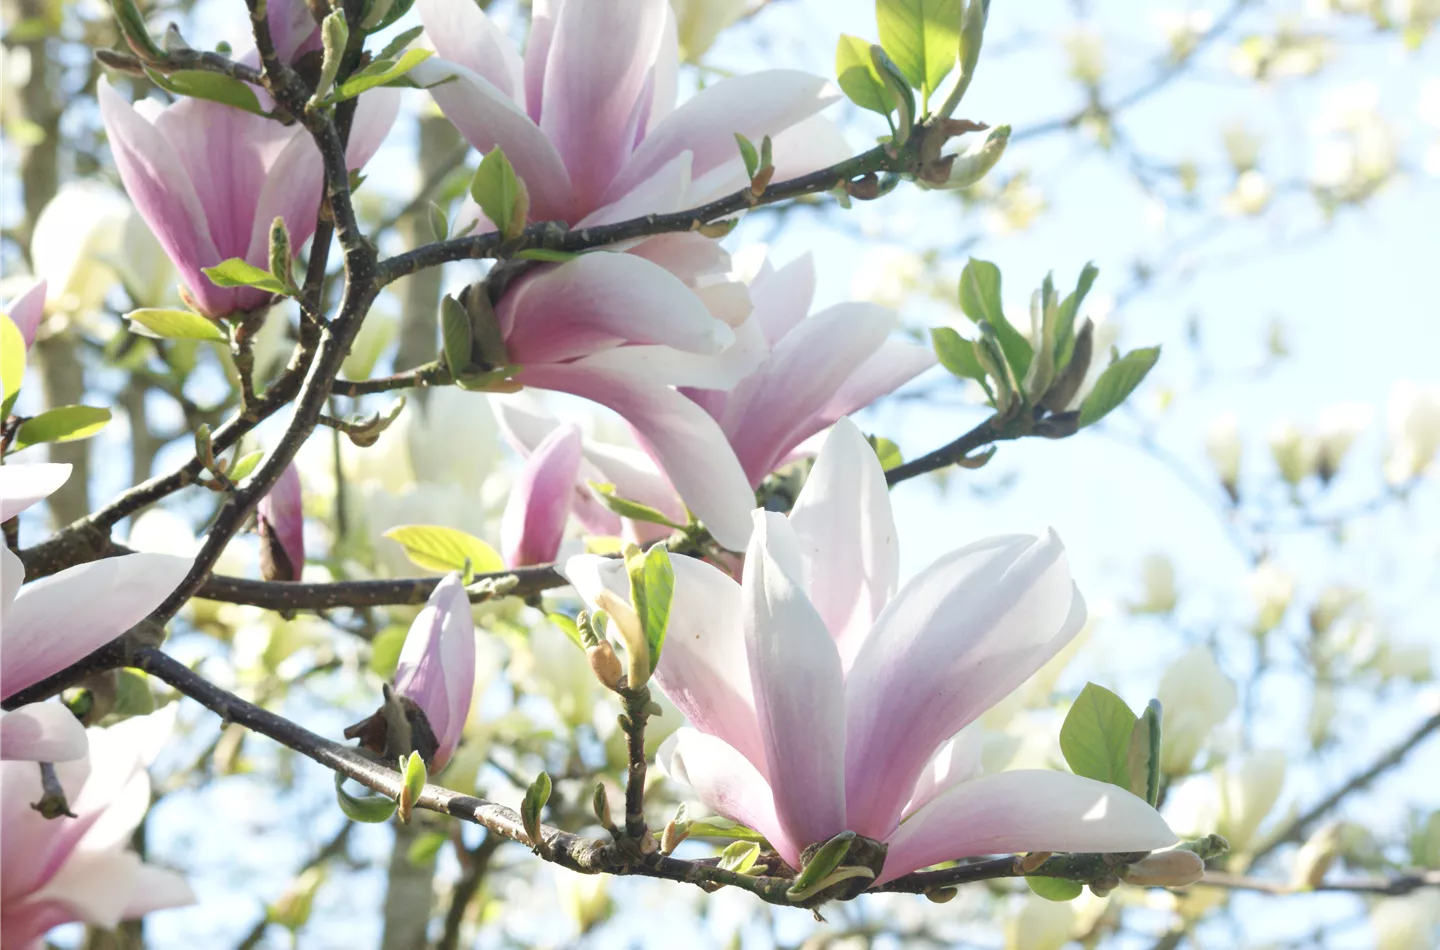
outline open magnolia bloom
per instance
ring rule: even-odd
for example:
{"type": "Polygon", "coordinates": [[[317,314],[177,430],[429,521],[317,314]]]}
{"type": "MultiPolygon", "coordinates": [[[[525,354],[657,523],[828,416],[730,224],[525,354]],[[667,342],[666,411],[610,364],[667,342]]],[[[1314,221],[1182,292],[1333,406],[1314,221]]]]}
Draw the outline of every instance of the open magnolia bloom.
{"type": "MultiPolygon", "coordinates": [[[[698,378],[675,394],[694,405],[683,412],[718,425],[724,442],[706,441],[703,456],[696,447],[667,458],[655,451],[658,443],[639,432],[647,453],[587,442],[583,448],[584,464],[567,458],[564,471],[580,472],[576,493],[558,491],[552,478],[549,491],[525,496],[530,505],[544,504],[574,512],[588,531],[611,535],[622,533],[621,519],[593,500],[586,482],[613,483],[619,496],[651,507],[682,524],[687,506],[708,525],[730,529],[722,543],[739,551],[749,532],[754,489],[806,440],[841,418],[894,391],[936,362],[930,349],[888,337],[898,324],[895,312],[870,303],[846,302],[810,314],[815,285],[814,261],[806,254],[778,269],[763,261],[747,287],[754,307],[735,331],[737,341],[729,357],[729,374],[738,378],[731,387],[705,386],[698,378]],[[714,472],[731,472],[738,461],[747,490],[721,491],[714,472]],[[667,475],[678,470],[697,475],[686,485],[667,475]]],[[[524,394],[496,398],[497,414],[508,441],[528,459],[536,456],[562,424],[524,394]]],[[[630,525],[626,533],[640,541],[655,537],[654,525],[630,525]]],[[[634,353],[655,365],[657,356],[634,353]]]]}
{"type": "MultiPolygon", "coordinates": [[[[0,669],[0,698],[7,698],[63,669],[117,637],[144,618],[176,588],[190,570],[192,560],[168,555],[137,553],[81,564],[23,586],[25,567],[8,546],[0,545],[0,651],[5,659],[0,669]]],[[[85,732],[71,712],[57,701],[23,705],[0,718],[0,758],[56,762],[76,759],[86,754],[85,732]]],[[[29,465],[9,464],[0,467],[0,521],[7,520],[57,490],[71,474],[69,464],[46,463],[29,465]]]]}
{"type": "MultiPolygon", "coordinates": [[[[1157,811],[1124,789],[1060,771],[1020,770],[975,777],[978,758],[956,734],[1034,673],[1082,628],[1086,607],[1071,578],[1064,548],[1056,536],[1001,536],[974,542],[940,559],[899,591],[896,533],[883,471],[871,447],[853,424],[844,418],[835,425],[790,516],[757,510],[741,585],[702,561],[674,556],[675,588],[668,634],[654,680],[692,722],[661,749],[661,765],[716,812],[760,831],[790,865],[799,868],[803,850],[848,830],[888,846],[878,883],[948,859],[1017,851],[1104,852],[1148,851],[1174,844],[1175,837],[1157,811]]],[[[590,602],[602,588],[627,596],[625,566],[616,560],[584,555],[567,562],[566,575],[590,602]]]]}
{"type": "Polygon", "coordinates": [[[44,795],[39,768],[28,762],[0,762],[0,833],[5,843],[0,855],[0,943],[8,950],[40,950],[44,933],[61,924],[77,921],[112,929],[122,920],[135,919],[153,911],[194,903],[194,895],[181,875],[145,863],[129,846],[133,832],[150,807],[150,782],[146,770],[171,732],[175,706],[166,710],[82,734],[89,755],[56,766],[56,774],[74,817],[47,818],[30,806],[44,795]]]}
{"type": "MultiPolygon", "coordinates": [[[[611,223],[650,213],[677,211],[741,187],[746,179],[735,133],[756,140],[793,128],[838,98],[838,90],[824,78],[795,70],[774,69],[718,81],[676,109],[678,52],[675,22],[668,0],[536,0],[525,57],[472,0],[418,0],[415,7],[440,58],[422,63],[410,76],[429,86],[431,96],[469,142],[483,153],[500,147],[528,188],[530,221],[558,220],[579,227],[611,223]]],[[[775,143],[778,176],[810,171],[848,156],[835,153],[839,140],[833,129],[806,124],[805,132],[775,143]]]]}

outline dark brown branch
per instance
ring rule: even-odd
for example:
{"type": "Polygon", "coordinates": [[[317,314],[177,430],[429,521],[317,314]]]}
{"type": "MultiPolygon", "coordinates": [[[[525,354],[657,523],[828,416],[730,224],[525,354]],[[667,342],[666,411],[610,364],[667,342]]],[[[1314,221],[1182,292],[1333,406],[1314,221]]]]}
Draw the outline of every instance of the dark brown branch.
{"type": "Polygon", "coordinates": [[[1402,896],[1427,887],[1440,887],[1440,870],[1425,870],[1369,879],[1325,881],[1311,888],[1296,888],[1289,883],[1207,870],[1206,877],[1195,885],[1236,890],[1250,890],[1278,896],[1316,892],[1340,892],[1394,896],[1402,896]]]}
{"type": "MultiPolygon", "coordinates": [[[[269,582],[214,574],[199,590],[197,596],[222,602],[243,604],[281,611],[302,610],[320,610],[424,604],[440,578],[427,577],[311,583],[301,582],[269,582]]],[[[569,582],[551,566],[539,566],[475,576],[475,582],[504,582],[511,578],[518,580],[513,587],[503,586],[504,594],[526,597],[551,589],[566,586],[569,582]]],[[[482,602],[495,596],[495,592],[471,586],[471,602],[482,602]]]]}

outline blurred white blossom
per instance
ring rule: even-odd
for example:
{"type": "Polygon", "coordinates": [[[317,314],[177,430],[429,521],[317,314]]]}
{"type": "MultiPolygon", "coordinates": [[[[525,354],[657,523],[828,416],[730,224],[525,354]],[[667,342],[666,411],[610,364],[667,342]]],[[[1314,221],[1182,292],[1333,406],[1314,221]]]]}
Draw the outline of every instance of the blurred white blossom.
{"type": "Polygon", "coordinates": [[[736,21],[745,10],[748,0],[670,0],[675,14],[679,47],[682,58],[692,62],[699,60],[710,47],[721,31],[736,21]]]}
{"type": "Polygon", "coordinates": [[[1106,66],[1106,54],[1104,37],[1097,31],[1087,26],[1079,26],[1067,33],[1061,41],[1068,58],[1068,71],[1070,76],[1087,85],[1097,85],[1103,77],[1106,66]]]}
{"type": "Polygon", "coordinates": [[[1164,553],[1155,552],[1147,555],[1141,563],[1141,580],[1144,592],[1143,597],[1129,604],[1131,611],[1137,613],[1162,614],[1174,610],[1178,597],[1175,585],[1175,571],[1173,561],[1164,553]]]}
{"type": "Polygon", "coordinates": [[[1281,476],[1291,486],[1297,485],[1315,470],[1317,447],[1313,439],[1289,420],[1282,420],[1272,427],[1268,437],[1272,457],[1281,476]]]}
{"type": "Polygon", "coordinates": [[[908,249],[894,245],[881,245],[867,250],[863,262],[851,281],[852,297],[895,309],[901,308],[917,287],[926,271],[925,261],[920,255],[908,249]]]}
{"type": "Polygon", "coordinates": [[[1440,384],[1426,385],[1407,380],[1394,383],[1390,392],[1387,411],[1388,443],[1387,476],[1392,483],[1405,482],[1424,473],[1440,448],[1440,384]]]}
{"type": "Polygon", "coordinates": [[[1393,174],[1397,164],[1395,135],[1380,110],[1378,84],[1366,81],[1332,90],[1325,98],[1315,120],[1314,131],[1316,139],[1311,176],[1312,183],[1337,201],[1359,201],[1369,196],[1393,174]]]}
{"type": "Polygon", "coordinates": [[[1255,216],[1264,211],[1269,205],[1273,193],[1273,189],[1264,174],[1254,169],[1248,169],[1238,176],[1232,189],[1222,200],[1222,209],[1228,214],[1235,217],[1255,216]]]}
{"type": "Polygon", "coordinates": [[[1211,11],[1203,9],[1164,10],[1153,14],[1152,18],[1168,45],[1170,58],[1174,61],[1183,60],[1193,51],[1198,40],[1211,29],[1214,23],[1214,16],[1211,11]]]}
{"type": "Polygon", "coordinates": [[[1220,670],[1207,648],[1196,646],[1168,666],[1156,692],[1162,708],[1162,769],[1169,775],[1184,775],[1190,771],[1198,754],[1214,731],[1235,709],[1239,697],[1234,682],[1220,670]]]}
{"type": "Polygon", "coordinates": [[[1261,138],[1245,122],[1237,120],[1228,124],[1222,131],[1222,141],[1229,161],[1237,175],[1257,167],[1261,138]]]}
{"type": "Polygon", "coordinates": [[[1012,910],[1006,920],[1005,933],[1005,950],[1060,950],[1070,939],[1075,919],[1075,912],[1068,902],[1051,901],[1032,894],[1026,894],[1018,899],[1018,906],[1012,903],[1012,910]]]}
{"type": "Polygon", "coordinates": [[[1165,809],[1165,816],[1174,830],[1183,836],[1195,836],[1216,832],[1227,838],[1234,854],[1243,854],[1257,844],[1256,831],[1273,809],[1283,787],[1287,761],[1286,753],[1278,748],[1254,751],[1205,775],[1193,777],[1174,789],[1165,809]]]}
{"type": "Polygon", "coordinates": [[[1266,560],[1257,566],[1248,580],[1248,585],[1255,608],[1254,630],[1258,634],[1265,634],[1276,628],[1282,621],[1294,596],[1296,583],[1294,575],[1271,560],[1266,560]]]}
{"type": "Polygon", "coordinates": [[[1437,944],[1437,931],[1440,927],[1440,893],[1422,890],[1406,896],[1382,899],[1376,902],[1371,911],[1370,924],[1375,940],[1376,950],[1432,950],[1437,944]]]}
{"type": "Polygon", "coordinates": [[[1227,413],[1213,419],[1207,429],[1206,440],[1206,451],[1219,479],[1233,498],[1237,495],[1243,445],[1240,438],[1238,418],[1234,413],[1227,413]]]}
{"type": "Polygon", "coordinates": [[[1321,479],[1328,482],[1339,469],[1355,440],[1370,425],[1375,411],[1366,403],[1337,403],[1323,408],[1319,415],[1316,434],[1316,470],[1321,479]]]}

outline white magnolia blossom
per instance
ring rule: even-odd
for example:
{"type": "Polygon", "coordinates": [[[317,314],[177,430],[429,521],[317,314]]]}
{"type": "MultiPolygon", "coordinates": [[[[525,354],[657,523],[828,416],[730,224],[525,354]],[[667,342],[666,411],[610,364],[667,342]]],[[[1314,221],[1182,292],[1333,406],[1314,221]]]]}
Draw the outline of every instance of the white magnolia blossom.
{"type": "Polygon", "coordinates": [[[1196,757],[1214,731],[1235,709],[1239,697],[1234,682],[1220,670],[1208,649],[1197,646],[1188,651],[1169,666],[1162,677],[1157,693],[1163,711],[1161,765],[1166,774],[1177,775],[1188,774],[1196,757]]]}
{"type": "Polygon", "coordinates": [[[1247,582],[1255,608],[1254,631],[1258,634],[1268,633],[1281,623],[1294,597],[1296,581],[1294,575],[1271,560],[1266,560],[1256,567],[1247,582]]]}
{"type": "Polygon", "coordinates": [[[1272,427],[1267,438],[1273,459],[1282,478],[1290,485],[1297,485],[1313,472],[1316,464],[1317,448],[1314,439],[1289,420],[1282,420],[1272,427]]]}
{"type": "Polygon", "coordinates": [[[1048,900],[1033,894],[1027,894],[1019,898],[1005,922],[1005,950],[1061,950],[1070,940],[1076,917],[1076,913],[1069,903],[1048,900]]]}
{"type": "Polygon", "coordinates": [[[1426,472],[1440,447],[1440,385],[1401,380],[1392,385],[1387,411],[1388,451],[1386,473],[1391,483],[1405,482],[1426,472]]]}
{"type": "Polygon", "coordinates": [[[1214,832],[1221,834],[1230,842],[1232,853],[1243,854],[1259,843],[1255,833],[1275,806],[1283,787],[1287,761],[1286,753],[1278,749],[1262,749],[1240,756],[1208,774],[1193,777],[1175,788],[1166,804],[1165,813],[1168,822],[1183,836],[1197,836],[1214,832]]]}
{"type": "Polygon", "coordinates": [[[1164,614],[1174,609],[1178,600],[1178,595],[1175,584],[1175,563],[1164,553],[1154,552],[1145,557],[1141,565],[1141,577],[1143,596],[1129,606],[1134,613],[1164,614]]]}
{"type": "Polygon", "coordinates": [[[1207,429],[1205,442],[1207,454],[1221,483],[1233,494],[1237,491],[1243,452],[1243,444],[1240,437],[1238,415],[1227,413],[1213,419],[1207,429]]]}
{"type": "Polygon", "coordinates": [[[1371,909],[1370,926],[1375,939],[1375,950],[1433,950],[1440,938],[1440,895],[1432,890],[1422,890],[1406,896],[1382,899],[1371,909]]]}

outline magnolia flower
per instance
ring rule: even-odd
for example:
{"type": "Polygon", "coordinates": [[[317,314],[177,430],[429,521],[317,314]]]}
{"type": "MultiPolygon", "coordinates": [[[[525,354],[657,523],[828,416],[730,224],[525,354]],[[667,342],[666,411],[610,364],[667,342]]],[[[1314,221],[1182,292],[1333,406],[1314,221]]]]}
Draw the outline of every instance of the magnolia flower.
{"type": "MultiPolygon", "coordinates": [[[[212,283],[201,270],[237,257],[268,271],[271,226],[276,216],[285,219],[293,256],[314,232],[325,177],[319,150],[304,125],[283,123],[217,102],[187,98],[167,106],[145,99],[131,106],[104,80],[97,89],[100,110],[121,179],[134,202],[179,271],[195,307],[213,318],[263,306],[272,295],[252,287],[222,288],[212,283]]],[[[399,91],[378,89],[360,98],[349,141],[348,163],[351,170],[359,170],[378,148],[398,113],[399,91]]]]}
{"type": "Polygon", "coordinates": [[[1233,414],[1225,414],[1212,421],[1206,432],[1206,451],[1218,477],[1232,499],[1238,496],[1238,484],[1243,448],[1239,433],[1238,418],[1233,414]]]}
{"type": "MultiPolygon", "coordinates": [[[[184,578],[193,563],[190,559],[156,554],[131,554],[78,565],[24,586],[24,563],[6,546],[0,544],[0,645],[5,659],[0,669],[0,698],[7,698],[76,662],[128,630],[161,603],[184,578]]],[[[57,703],[32,703],[3,714],[0,720],[0,758],[66,762],[85,755],[85,733],[69,710],[57,703]]],[[[5,521],[49,495],[68,479],[71,469],[69,464],[0,465],[0,521],[5,521]]]]}
{"type": "MultiPolygon", "coordinates": [[[[678,54],[674,19],[666,0],[540,0],[536,2],[525,57],[471,0],[419,0],[416,6],[428,36],[442,58],[423,63],[411,76],[428,85],[453,76],[453,80],[429,88],[433,99],[471,144],[484,153],[500,146],[529,190],[531,221],[560,220],[577,227],[615,222],[647,213],[677,211],[743,185],[746,173],[734,137],[737,132],[757,141],[793,127],[839,97],[833,85],[822,78],[794,70],[769,70],[716,82],[676,109],[678,54]]],[[[788,174],[830,163],[815,151],[835,138],[797,135],[775,144],[775,155],[788,174]]]]}
{"type": "Polygon", "coordinates": [[[285,469],[273,487],[259,503],[256,510],[257,527],[261,538],[261,571],[266,580],[298,581],[305,564],[304,527],[301,486],[298,469],[292,461],[285,469]]]}
{"type": "Polygon", "coordinates": [[[43,796],[39,769],[29,762],[0,762],[0,836],[6,841],[0,859],[0,941],[12,950],[41,950],[45,933],[61,924],[77,921],[107,929],[157,910],[194,903],[194,894],[179,874],[147,864],[129,848],[130,837],[150,806],[150,782],[145,769],[169,734],[174,717],[172,712],[133,718],[107,729],[92,729],[80,736],[88,757],[56,765],[56,774],[74,817],[47,819],[30,806],[43,796]]]}
{"type": "Polygon", "coordinates": [[[1256,831],[1273,808],[1283,787],[1287,761],[1285,753],[1277,749],[1263,749],[1254,751],[1208,774],[1195,777],[1176,787],[1167,799],[1166,814],[1172,826],[1185,835],[1200,835],[1217,832],[1226,838],[1234,854],[1245,854],[1257,844],[1256,831]]]}
{"type": "MultiPolygon", "coordinates": [[[[977,777],[975,743],[948,740],[1025,680],[1081,630],[1086,612],[1056,535],[994,537],[961,548],[930,567],[899,592],[896,534],[883,472],[871,447],[853,424],[843,419],[832,430],[790,517],[758,510],[740,584],[698,559],[674,557],[675,591],[667,640],[654,679],[696,728],[677,731],[660,754],[669,775],[688,785],[709,808],[760,831],[790,865],[799,868],[803,850],[847,830],[889,845],[880,882],[941,861],[1007,851],[1148,851],[1176,840],[1156,811],[1124,789],[1059,771],[1012,771],[977,777]]],[[[591,603],[603,588],[623,597],[628,587],[624,567],[611,559],[586,556],[568,561],[565,573],[591,603]]]]}
{"type": "MultiPolygon", "coordinates": [[[[740,341],[729,354],[731,375],[739,377],[728,390],[696,380],[676,394],[684,401],[671,409],[677,422],[689,420],[690,443],[717,425],[723,441],[706,440],[702,445],[669,447],[626,414],[653,462],[638,453],[586,444],[581,479],[615,485],[617,495],[652,507],[683,524],[688,505],[726,548],[741,550],[750,530],[748,513],[754,504],[753,489],[807,440],[842,416],[858,410],[909,381],[936,362],[930,349],[887,338],[897,321],[894,312],[868,303],[841,303],[807,317],[815,285],[813,262],[807,254],[777,270],[764,262],[748,285],[753,309],[734,333],[740,341]],[[738,487],[732,485],[735,460],[741,471],[738,487]]],[[[503,429],[516,449],[529,456],[559,423],[525,399],[507,397],[495,400],[503,429]]],[[[587,528],[596,533],[619,534],[619,519],[592,501],[576,511],[587,528]]],[[[637,369],[661,370],[656,355],[633,348],[637,369]]],[[[626,353],[620,350],[589,359],[615,361],[626,353]]],[[[521,376],[533,385],[534,375],[521,376]]]]}
{"type": "Polygon", "coordinates": [[[1005,923],[1005,950],[1059,950],[1069,943],[1075,922],[1076,912],[1069,902],[1051,901],[1033,894],[1027,894],[1017,899],[1018,903],[1012,902],[1013,913],[1008,916],[1005,923]]]}
{"type": "Polygon", "coordinates": [[[1258,635],[1264,635],[1277,627],[1283,620],[1294,597],[1296,581],[1294,575],[1271,560],[1266,560],[1256,567],[1247,582],[1255,608],[1254,632],[1258,635]]]}
{"type": "Polygon", "coordinates": [[[1440,928],[1440,898],[1432,891],[1419,891],[1402,897],[1382,899],[1375,904],[1370,915],[1370,928],[1374,936],[1376,950],[1434,950],[1440,928]]]}
{"type": "Polygon", "coordinates": [[[43,319],[47,288],[47,282],[42,278],[5,305],[3,313],[10,318],[20,332],[27,348],[33,343],[41,321],[43,319]]]}
{"type": "Polygon", "coordinates": [[[1290,421],[1284,420],[1272,427],[1268,439],[1273,459],[1282,478],[1292,486],[1296,486],[1315,470],[1317,459],[1317,446],[1314,440],[1290,421]]]}
{"type": "Polygon", "coordinates": [[[1128,605],[1132,611],[1138,613],[1161,614],[1167,613],[1174,609],[1178,601],[1178,594],[1176,590],[1174,564],[1168,555],[1156,552],[1146,555],[1141,566],[1141,576],[1144,592],[1144,597],[1128,605]]]}
{"type": "Polygon", "coordinates": [[[458,572],[443,577],[411,626],[401,651],[392,684],[384,685],[384,704],[375,714],[345,730],[346,739],[359,739],[364,748],[391,761],[417,750],[433,773],[447,765],[459,743],[473,698],[476,666],[475,632],[468,595],[458,572]]]}
{"type": "Polygon", "coordinates": [[[113,287],[120,282],[137,306],[158,306],[174,301],[174,270],[154,235],[128,199],[118,190],[101,182],[83,180],[66,183],[45,206],[36,221],[31,244],[31,258],[36,275],[49,283],[50,309],[83,314],[98,310],[113,287]]]}
{"type": "Polygon", "coordinates": [[[1427,470],[1440,447],[1440,386],[1419,384],[1403,379],[1392,386],[1387,407],[1388,437],[1389,444],[1386,472],[1389,481],[1397,484],[1418,477],[1427,470]]]}
{"type": "Polygon", "coordinates": [[[1319,416],[1316,435],[1317,451],[1316,471],[1322,481],[1328,482],[1338,471],[1355,440],[1369,425],[1374,413],[1370,405],[1359,403],[1340,403],[1324,407],[1319,416]]]}
{"type": "Polygon", "coordinates": [[[1238,701],[1237,689],[1232,680],[1221,671],[1207,649],[1196,646],[1171,664],[1162,677],[1157,693],[1163,711],[1161,767],[1169,775],[1182,775],[1190,772],[1196,756],[1211,734],[1233,711],[1238,701]]]}
{"type": "Polygon", "coordinates": [[[541,442],[526,461],[522,472],[507,501],[501,524],[502,549],[506,563],[511,567],[550,563],[555,560],[573,504],[576,480],[580,469],[582,441],[579,428],[571,424],[556,429],[541,442]]]}

